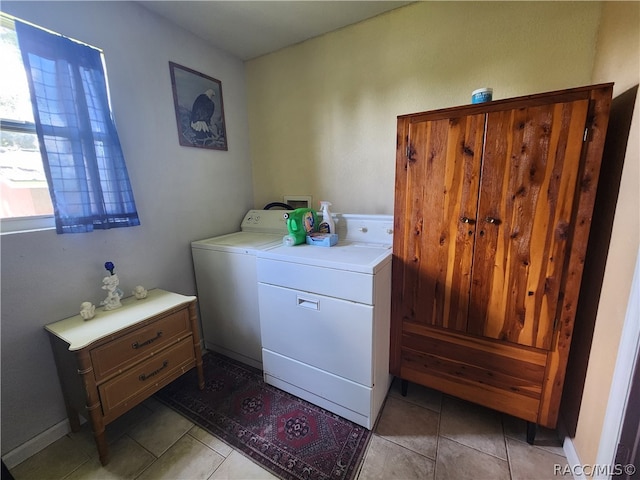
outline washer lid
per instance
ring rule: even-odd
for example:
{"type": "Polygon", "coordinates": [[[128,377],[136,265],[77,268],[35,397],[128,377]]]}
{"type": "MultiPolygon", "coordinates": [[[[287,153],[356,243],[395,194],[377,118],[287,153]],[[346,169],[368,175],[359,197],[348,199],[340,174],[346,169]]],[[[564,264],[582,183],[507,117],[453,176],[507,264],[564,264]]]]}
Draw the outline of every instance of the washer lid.
{"type": "Polygon", "coordinates": [[[282,239],[283,235],[279,234],[273,234],[250,232],[236,232],[229,234],[192,242],[192,248],[198,248],[216,250],[235,250],[233,249],[245,250],[249,249],[258,250],[271,247],[282,243],[282,239]]]}
{"type": "Polygon", "coordinates": [[[249,210],[243,219],[240,230],[246,232],[263,232],[273,234],[281,233],[281,236],[287,235],[288,231],[286,221],[284,217],[285,210],[249,210]]]}

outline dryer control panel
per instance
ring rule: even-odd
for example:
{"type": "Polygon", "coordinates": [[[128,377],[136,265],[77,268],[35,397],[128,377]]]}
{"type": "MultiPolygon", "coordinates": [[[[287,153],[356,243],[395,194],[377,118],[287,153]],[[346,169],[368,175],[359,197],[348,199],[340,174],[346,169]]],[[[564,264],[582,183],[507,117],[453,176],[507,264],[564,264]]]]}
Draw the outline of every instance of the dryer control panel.
{"type": "Polygon", "coordinates": [[[350,241],[348,242],[386,246],[391,246],[393,242],[393,230],[394,224],[392,215],[344,214],[338,214],[336,217],[336,227],[340,240],[350,241]]]}

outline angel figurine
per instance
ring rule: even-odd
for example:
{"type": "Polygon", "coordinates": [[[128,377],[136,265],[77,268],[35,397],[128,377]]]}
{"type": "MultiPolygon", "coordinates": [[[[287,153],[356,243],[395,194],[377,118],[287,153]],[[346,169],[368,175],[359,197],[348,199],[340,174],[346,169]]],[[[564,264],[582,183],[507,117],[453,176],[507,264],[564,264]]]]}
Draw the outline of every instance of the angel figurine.
{"type": "Polygon", "coordinates": [[[137,285],[132,292],[135,295],[136,299],[140,300],[143,299],[147,297],[148,292],[143,286],[139,285],[137,285]]]}
{"type": "Polygon", "coordinates": [[[122,306],[120,299],[123,297],[123,291],[118,287],[119,281],[117,274],[113,273],[114,268],[115,268],[112,262],[106,262],[105,267],[110,273],[110,275],[103,278],[103,284],[101,288],[107,291],[107,297],[101,303],[107,311],[116,309],[122,306]]]}
{"type": "Polygon", "coordinates": [[[84,320],[88,320],[92,319],[95,315],[95,306],[91,302],[85,301],[86,302],[82,302],[81,307],[80,314],[84,320]]]}

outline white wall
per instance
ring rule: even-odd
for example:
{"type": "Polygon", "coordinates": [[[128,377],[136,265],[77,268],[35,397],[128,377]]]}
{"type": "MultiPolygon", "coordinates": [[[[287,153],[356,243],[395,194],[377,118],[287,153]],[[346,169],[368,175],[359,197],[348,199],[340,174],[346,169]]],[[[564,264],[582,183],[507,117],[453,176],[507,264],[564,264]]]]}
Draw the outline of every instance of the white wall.
{"type": "Polygon", "coordinates": [[[331,200],[335,212],[392,214],[393,206],[397,115],[470,103],[471,91],[481,87],[493,87],[495,99],[590,84],[601,4],[594,2],[418,2],[352,26],[251,61],[247,63],[250,132],[255,198],[258,204],[276,200],[284,194],[307,194],[313,196],[316,209],[320,200],[331,200]]]}
{"type": "Polygon", "coordinates": [[[53,231],[3,235],[1,241],[1,401],[2,455],[66,418],[50,346],[43,325],[76,314],[82,301],[88,300],[97,304],[106,296],[100,288],[106,260],[114,261],[125,293],[137,284],[167,289],[186,294],[196,294],[190,248],[190,241],[236,230],[244,213],[253,206],[244,64],[132,2],[16,2],[2,1],[2,11],[103,49],[105,54],[114,113],[141,221],[141,226],[83,234],[58,235],[53,231]],[[169,60],[222,80],[229,151],[225,152],[179,146],[169,71],[169,60]]]}

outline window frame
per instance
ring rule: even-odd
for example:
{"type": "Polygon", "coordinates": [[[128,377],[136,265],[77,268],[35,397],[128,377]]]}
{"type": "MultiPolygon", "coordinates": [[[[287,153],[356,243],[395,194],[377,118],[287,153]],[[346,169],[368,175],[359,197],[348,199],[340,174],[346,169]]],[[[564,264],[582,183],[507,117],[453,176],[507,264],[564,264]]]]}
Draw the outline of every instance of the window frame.
{"type": "MultiPolygon", "coordinates": [[[[55,229],[55,219],[53,214],[48,215],[39,215],[16,217],[6,218],[0,219],[0,235],[33,231],[55,229]]],[[[35,122],[18,121],[0,117],[0,131],[31,134],[37,135],[35,122]]],[[[11,22],[13,28],[13,19],[3,12],[1,20],[5,27],[7,23],[11,22]]],[[[48,183],[46,187],[50,188],[48,183]]]]}
{"type": "MultiPolygon", "coordinates": [[[[4,119],[9,129],[24,136],[26,141],[35,131],[53,210],[51,217],[44,202],[37,216],[0,218],[1,232],[50,229],[49,217],[57,234],[80,233],[141,225],[123,151],[113,117],[104,55],[101,49],[0,12],[4,28],[8,19],[16,34],[18,47],[27,76],[34,118],[22,117],[4,119]],[[64,126],[58,125],[60,118],[64,126]]],[[[38,193],[43,200],[42,181],[38,193]]],[[[34,210],[28,209],[18,213],[28,214],[34,210]]],[[[37,159],[30,158],[34,169],[37,159]]]]}
{"type": "MultiPolygon", "coordinates": [[[[53,214],[4,218],[0,220],[0,235],[12,233],[17,233],[41,230],[55,230],[55,219],[53,214]]],[[[31,122],[21,122],[0,118],[0,130],[9,132],[24,133],[36,135],[36,130],[35,123],[31,122]]]]}

